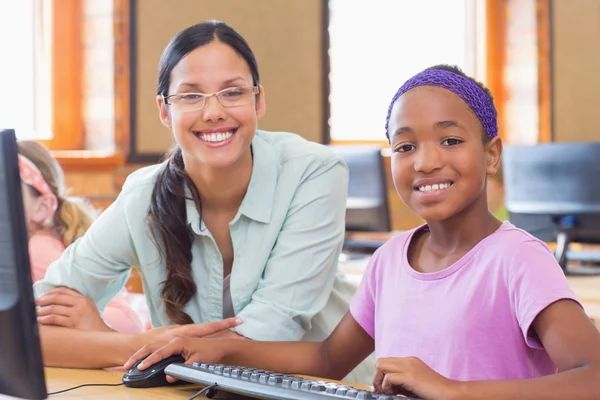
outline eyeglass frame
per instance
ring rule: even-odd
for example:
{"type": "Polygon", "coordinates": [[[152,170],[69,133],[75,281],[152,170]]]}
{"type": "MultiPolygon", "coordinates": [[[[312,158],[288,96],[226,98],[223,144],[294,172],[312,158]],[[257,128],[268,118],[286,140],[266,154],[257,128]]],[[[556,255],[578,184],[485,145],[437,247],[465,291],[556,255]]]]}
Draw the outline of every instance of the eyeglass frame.
{"type": "Polygon", "coordinates": [[[224,107],[236,107],[229,105],[224,105],[220,100],[218,96],[222,93],[226,91],[234,89],[250,88],[254,89],[252,94],[259,95],[262,87],[261,85],[243,85],[241,86],[234,86],[220,90],[220,91],[209,94],[207,94],[200,92],[190,92],[168,95],[162,95],[165,104],[170,106],[173,105],[170,101],[170,98],[179,96],[184,95],[188,95],[192,94],[204,96],[204,101],[201,107],[197,109],[191,110],[187,110],[188,112],[201,110],[205,106],[208,99],[212,97],[216,97],[218,102],[224,107]]]}

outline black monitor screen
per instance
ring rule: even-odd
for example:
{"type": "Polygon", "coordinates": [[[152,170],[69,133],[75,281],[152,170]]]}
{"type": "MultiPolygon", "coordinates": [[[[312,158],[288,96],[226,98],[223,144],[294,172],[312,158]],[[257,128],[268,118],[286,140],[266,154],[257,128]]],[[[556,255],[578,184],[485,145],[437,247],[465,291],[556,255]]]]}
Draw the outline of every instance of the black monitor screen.
{"type": "Polygon", "coordinates": [[[28,399],[46,399],[46,390],[44,372],[35,309],[28,250],[28,238],[25,225],[17,151],[17,144],[14,130],[0,130],[0,394],[28,399]]]}

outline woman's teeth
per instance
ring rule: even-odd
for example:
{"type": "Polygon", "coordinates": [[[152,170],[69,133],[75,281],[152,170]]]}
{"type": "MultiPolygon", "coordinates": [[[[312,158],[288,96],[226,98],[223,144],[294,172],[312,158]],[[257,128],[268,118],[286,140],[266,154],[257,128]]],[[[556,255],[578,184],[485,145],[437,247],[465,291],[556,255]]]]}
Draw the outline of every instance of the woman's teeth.
{"type": "Polygon", "coordinates": [[[201,133],[197,135],[200,139],[209,142],[220,142],[224,141],[228,139],[233,135],[235,130],[230,130],[230,131],[222,133],[201,133]]]}
{"type": "Polygon", "coordinates": [[[449,188],[452,184],[453,183],[440,183],[442,184],[437,184],[420,186],[418,189],[421,192],[431,192],[435,191],[449,188]]]}

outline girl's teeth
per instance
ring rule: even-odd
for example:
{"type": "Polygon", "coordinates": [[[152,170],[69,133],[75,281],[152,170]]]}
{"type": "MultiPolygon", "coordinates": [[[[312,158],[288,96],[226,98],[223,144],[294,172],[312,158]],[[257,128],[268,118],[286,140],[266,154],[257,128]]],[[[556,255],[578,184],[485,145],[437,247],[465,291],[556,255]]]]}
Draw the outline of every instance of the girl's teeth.
{"type": "Polygon", "coordinates": [[[420,192],[431,192],[435,191],[449,188],[451,185],[451,183],[440,183],[442,184],[425,185],[418,188],[420,192]]]}

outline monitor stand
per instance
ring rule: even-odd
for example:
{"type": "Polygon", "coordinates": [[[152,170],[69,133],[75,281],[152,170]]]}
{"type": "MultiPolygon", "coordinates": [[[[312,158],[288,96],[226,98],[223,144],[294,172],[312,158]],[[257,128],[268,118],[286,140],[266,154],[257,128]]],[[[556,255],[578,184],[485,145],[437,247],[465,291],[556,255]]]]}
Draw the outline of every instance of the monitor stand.
{"type": "Polygon", "coordinates": [[[600,275],[600,249],[588,251],[584,250],[579,251],[569,250],[569,245],[571,242],[572,237],[568,229],[565,229],[557,234],[555,257],[560,266],[565,274],[569,276],[585,276],[600,275]],[[585,264],[576,266],[572,265],[576,262],[579,262],[585,264]]]}

